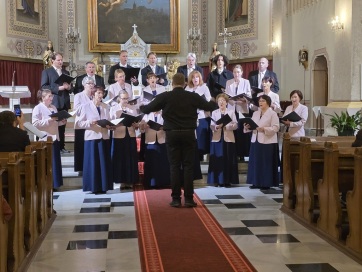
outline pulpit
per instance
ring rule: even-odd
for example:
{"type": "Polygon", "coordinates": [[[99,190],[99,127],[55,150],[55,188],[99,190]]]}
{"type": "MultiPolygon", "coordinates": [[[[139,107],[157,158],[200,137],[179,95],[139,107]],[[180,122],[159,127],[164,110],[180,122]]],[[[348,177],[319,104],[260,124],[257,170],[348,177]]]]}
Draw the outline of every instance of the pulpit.
{"type": "MultiPolygon", "coordinates": [[[[20,98],[27,98],[31,96],[31,92],[27,86],[0,86],[0,96],[7,98],[9,98],[9,108],[7,109],[2,109],[5,110],[9,110],[13,111],[13,109],[14,105],[19,104],[20,104],[20,98]]],[[[23,113],[31,113],[32,109],[26,109],[22,108],[23,113]]]]}

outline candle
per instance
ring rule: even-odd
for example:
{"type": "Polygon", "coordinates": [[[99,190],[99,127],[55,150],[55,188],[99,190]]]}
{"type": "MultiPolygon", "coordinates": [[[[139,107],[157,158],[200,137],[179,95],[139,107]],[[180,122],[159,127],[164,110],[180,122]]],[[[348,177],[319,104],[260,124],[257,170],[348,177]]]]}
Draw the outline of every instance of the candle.
{"type": "Polygon", "coordinates": [[[103,76],[106,72],[106,65],[104,63],[103,68],[103,76]]]}

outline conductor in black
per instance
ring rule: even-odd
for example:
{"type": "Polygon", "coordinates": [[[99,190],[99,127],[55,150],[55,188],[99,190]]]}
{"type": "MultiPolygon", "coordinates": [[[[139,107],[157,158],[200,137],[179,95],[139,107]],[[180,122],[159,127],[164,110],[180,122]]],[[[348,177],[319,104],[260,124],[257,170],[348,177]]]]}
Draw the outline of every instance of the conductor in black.
{"type": "Polygon", "coordinates": [[[172,195],[171,193],[172,201],[169,206],[176,207],[181,207],[181,184],[183,183],[185,203],[185,207],[196,207],[197,203],[194,202],[193,197],[194,190],[193,185],[193,171],[195,155],[197,145],[195,135],[195,131],[197,124],[198,108],[207,111],[212,111],[218,107],[216,103],[212,101],[208,102],[196,93],[189,92],[184,90],[184,85],[185,79],[184,75],[180,73],[176,73],[173,77],[172,81],[173,91],[162,93],[156,96],[154,100],[147,105],[140,106],[140,110],[146,114],[162,110],[162,114],[164,121],[163,129],[166,131],[166,144],[170,168],[172,195]],[[184,172],[184,178],[183,182],[181,180],[181,165],[184,172]]]}

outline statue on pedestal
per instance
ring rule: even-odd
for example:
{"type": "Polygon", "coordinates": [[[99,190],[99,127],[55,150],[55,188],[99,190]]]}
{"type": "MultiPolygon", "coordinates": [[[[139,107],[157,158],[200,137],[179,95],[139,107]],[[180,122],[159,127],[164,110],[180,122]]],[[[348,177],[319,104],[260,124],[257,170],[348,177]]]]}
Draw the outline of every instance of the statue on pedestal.
{"type": "Polygon", "coordinates": [[[214,43],[213,46],[212,52],[209,58],[209,68],[211,73],[215,68],[216,70],[216,65],[213,61],[213,60],[216,56],[220,54],[220,51],[217,50],[217,43],[214,43]]]}
{"type": "Polygon", "coordinates": [[[44,69],[51,67],[52,65],[51,57],[54,52],[54,50],[53,46],[52,41],[48,41],[48,45],[46,50],[45,51],[43,55],[43,59],[44,69]]]}

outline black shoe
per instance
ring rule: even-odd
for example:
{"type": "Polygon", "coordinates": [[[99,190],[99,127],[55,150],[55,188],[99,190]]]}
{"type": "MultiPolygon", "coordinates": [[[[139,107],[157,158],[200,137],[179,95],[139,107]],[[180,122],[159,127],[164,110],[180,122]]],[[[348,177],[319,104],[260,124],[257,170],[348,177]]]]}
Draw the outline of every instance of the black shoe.
{"type": "Polygon", "coordinates": [[[168,204],[172,207],[177,207],[175,208],[181,207],[181,200],[179,199],[174,199],[168,204]]]}
{"type": "Polygon", "coordinates": [[[192,208],[197,206],[197,203],[192,200],[185,200],[185,207],[192,208]]]}
{"type": "Polygon", "coordinates": [[[251,189],[260,189],[260,187],[258,186],[253,185],[248,187],[251,189]]]}
{"type": "Polygon", "coordinates": [[[260,187],[261,190],[269,190],[271,188],[269,187],[260,187]]]}
{"type": "Polygon", "coordinates": [[[229,183],[225,183],[225,188],[231,188],[231,184],[229,183]]]}

